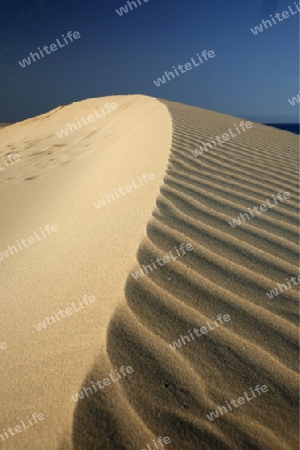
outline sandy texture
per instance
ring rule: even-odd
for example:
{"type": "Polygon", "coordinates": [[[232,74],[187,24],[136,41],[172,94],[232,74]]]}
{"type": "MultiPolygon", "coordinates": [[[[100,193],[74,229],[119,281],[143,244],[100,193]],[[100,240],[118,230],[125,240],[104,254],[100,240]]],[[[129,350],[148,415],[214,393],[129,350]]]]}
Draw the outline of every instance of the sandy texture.
{"type": "Polygon", "coordinates": [[[58,232],[1,262],[1,282],[3,297],[1,341],[6,341],[9,348],[0,352],[1,364],[1,410],[0,429],[15,425],[27,415],[36,411],[45,413],[46,421],[2,443],[7,449],[142,450],[161,436],[169,436],[172,442],[163,448],[171,450],[293,450],[298,448],[297,411],[298,402],[297,379],[297,317],[298,291],[296,286],[269,300],[266,291],[298,274],[297,218],[298,196],[297,135],[259,125],[196,158],[191,153],[200,143],[225,132],[240,119],[176,103],[159,101],[145,96],[118,96],[80,102],[0,130],[1,154],[22,149],[22,159],[9,175],[10,168],[5,169],[0,188],[2,219],[1,250],[49,223],[58,225],[58,232]],[[102,119],[61,140],[54,134],[75,116],[87,115],[95,106],[114,100],[121,106],[99,124],[102,119]],[[38,333],[32,325],[85,294],[95,295],[98,302],[38,333]],[[155,180],[109,205],[98,209],[92,203],[145,172],[155,172],[155,180]],[[235,228],[227,223],[240,213],[263,203],[280,191],[289,191],[290,199],[235,228]],[[199,328],[218,314],[230,314],[230,322],[173,351],[170,344],[195,327],[199,328]],[[211,422],[206,415],[229,400],[237,398],[257,385],[268,385],[269,391],[211,422]],[[122,366],[133,367],[133,373],[75,403],[71,396],[122,366]],[[193,250],[135,281],[132,272],[179,247],[180,243],[192,243],[193,250]]]}
{"type": "Polygon", "coordinates": [[[129,275],[126,284],[126,299],[116,312],[110,324],[107,341],[107,356],[99,358],[82,385],[102,378],[114,367],[130,364],[136,371],[123,382],[80,402],[75,413],[74,430],[75,449],[143,449],[161,436],[169,436],[172,442],[164,448],[194,450],[249,449],[280,450],[297,449],[297,407],[298,403],[297,380],[297,289],[291,289],[270,301],[265,294],[278,282],[299,274],[297,260],[297,136],[260,125],[197,158],[190,153],[200,142],[225,132],[237,122],[236,118],[166,101],[173,121],[173,139],[170,163],[153,216],[147,226],[147,235],[136,253],[140,266],[162,256],[181,242],[191,242],[195,250],[138,280],[129,275]],[[234,229],[227,222],[249,207],[259,205],[280,190],[291,192],[291,200],[234,229]],[[195,327],[200,327],[220,313],[231,315],[230,323],[174,351],[168,345],[195,327]],[[206,415],[229,400],[237,398],[258,384],[268,386],[268,392],[211,422],[206,415]]]}

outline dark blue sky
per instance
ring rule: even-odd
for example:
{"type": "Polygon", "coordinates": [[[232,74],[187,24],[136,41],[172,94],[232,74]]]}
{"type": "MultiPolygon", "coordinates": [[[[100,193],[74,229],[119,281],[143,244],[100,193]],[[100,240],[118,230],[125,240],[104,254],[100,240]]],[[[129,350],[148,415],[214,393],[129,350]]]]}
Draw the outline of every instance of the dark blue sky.
{"type": "Polygon", "coordinates": [[[114,10],[126,4],[126,0],[0,0],[0,42],[1,52],[0,75],[0,122],[12,122],[35,116],[61,105],[88,98],[119,94],[143,94],[198,106],[208,109],[244,117],[262,122],[298,122],[298,106],[291,106],[287,101],[299,92],[299,12],[255,36],[250,30],[272,14],[280,13],[290,6],[297,11],[293,0],[252,0],[248,2],[237,0],[150,0],[132,11],[120,17],[114,10]],[[214,50],[216,57],[158,88],[152,82],[174,66],[187,63],[203,50],[214,50]],[[81,38],[66,46],[23,68],[17,63],[39,47],[48,46],[69,31],[79,31],[81,38]]]}

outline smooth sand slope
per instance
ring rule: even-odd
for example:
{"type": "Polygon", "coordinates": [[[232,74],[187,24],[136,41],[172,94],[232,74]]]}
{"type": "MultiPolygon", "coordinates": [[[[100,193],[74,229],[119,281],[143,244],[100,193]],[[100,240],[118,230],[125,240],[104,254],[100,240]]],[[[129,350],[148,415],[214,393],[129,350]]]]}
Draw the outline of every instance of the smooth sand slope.
{"type": "Polygon", "coordinates": [[[270,300],[266,294],[278,284],[299,275],[297,238],[298,176],[297,136],[257,124],[242,134],[196,158],[191,153],[201,142],[222,134],[241,121],[237,118],[183,105],[142,96],[118,96],[80,102],[0,130],[1,156],[11,151],[21,152],[22,161],[0,173],[0,193],[2,218],[1,251],[49,223],[59,226],[56,233],[0,262],[4,309],[0,340],[8,343],[8,349],[1,352],[1,429],[16,425],[32,412],[43,412],[46,420],[4,442],[2,446],[10,449],[139,450],[153,448],[160,436],[168,436],[172,442],[164,447],[171,450],[297,449],[297,371],[298,363],[297,333],[298,289],[293,287],[270,300]],[[61,140],[54,134],[79,116],[91,114],[96,107],[108,101],[118,102],[119,109],[61,140]],[[98,301],[38,333],[32,326],[85,294],[94,295],[98,301]],[[99,210],[92,204],[120,186],[124,186],[144,173],[155,172],[156,179],[99,210]],[[290,199],[233,229],[228,222],[249,208],[260,205],[279,192],[290,192],[290,199]],[[211,422],[206,415],[257,385],[268,385],[268,391],[211,422]],[[166,255],[181,243],[192,244],[194,250],[137,279],[131,273],[166,255]],[[229,322],[173,350],[170,345],[191,330],[204,326],[219,314],[231,316],[229,322]],[[122,366],[131,366],[134,372],[75,402],[71,399],[78,391],[106,378],[122,366]]]}
{"type": "Polygon", "coordinates": [[[172,125],[166,106],[154,99],[141,96],[118,96],[83,101],[52,111],[47,114],[10,126],[0,132],[0,157],[10,152],[21,154],[20,161],[0,172],[1,231],[0,236],[0,252],[31,236],[47,225],[57,224],[58,231],[0,262],[1,306],[1,320],[0,343],[6,341],[8,348],[0,351],[0,395],[1,401],[0,430],[17,425],[33,413],[44,413],[46,420],[0,443],[0,448],[14,450],[50,450],[59,448],[62,441],[71,442],[73,410],[76,404],[71,398],[78,390],[100,351],[105,348],[105,338],[109,320],[116,306],[123,297],[126,278],[135,262],[135,254],[144,234],[147,221],[154,207],[165,172],[171,143],[172,125]],[[55,133],[78,118],[92,114],[108,101],[115,102],[120,106],[109,115],[79,129],[62,140],[55,133]],[[94,295],[97,301],[38,332],[33,326],[60,309],[64,310],[74,302],[78,310],[78,298],[82,299],[84,295],[94,295]],[[97,209],[93,204],[119,187],[124,187],[133,180],[138,187],[137,177],[153,172],[156,178],[104,207],[97,209]]]}

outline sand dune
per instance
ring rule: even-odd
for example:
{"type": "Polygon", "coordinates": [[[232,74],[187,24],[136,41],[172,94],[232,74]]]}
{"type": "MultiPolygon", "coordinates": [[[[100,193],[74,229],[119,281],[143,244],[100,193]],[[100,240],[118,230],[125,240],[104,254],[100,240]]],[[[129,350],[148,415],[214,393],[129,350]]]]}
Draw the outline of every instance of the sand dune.
{"type": "Polygon", "coordinates": [[[136,450],[153,448],[159,437],[168,436],[172,442],[164,447],[171,450],[228,449],[286,450],[298,448],[298,386],[297,382],[298,338],[298,289],[295,285],[270,299],[266,294],[278,284],[298,275],[298,156],[296,135],[257,124],[238,136],[196,157],[191,153],[199,144],[224,133],[242,119],[197,108],[142,96],[116,96],[76,103],[1,130],[1,155],[21,149],[21,161],[3,172],[0,194],[4,212],[0,251],[48,222],[59,225],[56,234],[2,262],[1,283],[4,288],[4,328],[0,339],[7,341],[8,347],[0,356],[8,370],[0,375],[3,406],[0,429],[12,426],[34,411],[46,414],[43,423],[6,441],[3,446],[13,449],[136,450]],[[38,333],[32,326],[85,293],[95,295],[97,301],[81,312],[38,333]],[[55,134],[76,116],[86,115],[105,101],[116,102],[119,108],[104,118],[90,124],[60,140],[55,134]],[[145,172],[155,174],[154,181],[98,210],[92,203],[145,172]],[[228,222],[279,192],[289,192],[289,199],[234,228],[228,222]],[[266,385],[269,390],[212,421],[206,416],[258,385],[266,385]],[[136,279],[132,274],[183,244],[192,244],[192,250],[136,279]],[[215,325],[212,330],[172,350],[172,344],[208,322],[215,325]],[[93,384],[120,370],[121,366],[132,366],[133,372],[91,392],[93,384]],[[77,403],[70,398],[88,386],[91,390],[77,403]],[[219,314],[230,316],[230,321],[215,326],[219,314]]]}

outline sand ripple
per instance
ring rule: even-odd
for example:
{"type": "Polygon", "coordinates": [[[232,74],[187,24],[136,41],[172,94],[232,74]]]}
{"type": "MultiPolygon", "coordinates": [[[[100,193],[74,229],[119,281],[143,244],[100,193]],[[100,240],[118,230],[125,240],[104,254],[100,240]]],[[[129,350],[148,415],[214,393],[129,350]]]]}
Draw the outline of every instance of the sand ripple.
{"type": "Polygon", "coordinates": [[[297,328],[298,292],[295,286],[270,300],[265,293],[286,279],[298,275],[298,235],[297,231],[298,177],[296,166],[297,136],[257,124],[243,134],[195,158],[190,152],[202,142],[223,133],[239,119],[171,102],[165,102],[173,120],[173,140],[169,163],[155,210],[147,225],[147,233],[137,252],[137,264],[134,270],[167,253],[181,243],[191,243],[195,250],[137,280],[129,274],[125,289],[125,296],[110,322],[107,337],[106,353],[100,355],[84,381],[83,386],[96,379],[102,379],[117,366],[132,365],[134,374],[79,403],[74,414],[73,440],[75,449],[141,449],[160,436],[170,436],[171,444],[165,448],[194,450],[253,449],[278,450],[298,448],[297,435],[297,384],[298,332],[297,328]],[[233,229],[227,222],[254,205],[259,205],[279,191],[289,191],[291,199],[233,229]],[[211,422],[206,415],[229,400],[237,398],[257,384],[269,386],[268,393],[211,422]],[[229,314],[232,320],[228,323],[174,351],[168,345],[195,327],[199,328],[218,314],[229,314]]]}

